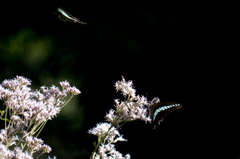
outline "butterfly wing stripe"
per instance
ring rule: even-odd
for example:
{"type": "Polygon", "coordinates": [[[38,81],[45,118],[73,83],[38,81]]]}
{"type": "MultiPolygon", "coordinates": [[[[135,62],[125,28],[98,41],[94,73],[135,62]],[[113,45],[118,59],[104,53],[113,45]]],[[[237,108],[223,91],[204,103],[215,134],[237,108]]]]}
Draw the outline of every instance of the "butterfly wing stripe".
{"type": "Polygon", "coordinates": [[[157,109],[155,111],[153,115],[153,119],[154,121],[158,113],[162,112],[163,111],[170,110],[166,112],[170,112],[166,114],[166,115],[170,113],[175,110],[177,110],[173,107],[179,107],[182,105],[178,104],[171,104],[173,105],[164,106],[157,109]],[[174,108],[175,109],[170,109],[170,108],[174,108]]]}

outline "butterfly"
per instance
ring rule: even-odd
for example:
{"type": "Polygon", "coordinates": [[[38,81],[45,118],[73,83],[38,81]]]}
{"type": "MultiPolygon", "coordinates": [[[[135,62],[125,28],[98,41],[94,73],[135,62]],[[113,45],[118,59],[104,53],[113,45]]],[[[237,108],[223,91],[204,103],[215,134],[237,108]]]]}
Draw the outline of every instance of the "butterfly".
{"type": "Polygon", "coordinates": [[[73,16],[64,9],[61,7],[62,8],[57,8],[57,12],[58,16],[59,19],[65,22],[68,21],[75,23],[86,24],[88,24],[84,22],[79,20],[75,17],[73,16]]]}
{"type": "Polygon", "coordinates": [[[151,102],[151,106],[149,108],[149,113],[151,120],[151,124],[152,124],[154,129],[164,121],[165,117],[174,111],[182,108],[182,105],[178,103],[174,102],[160,102],[160,99],[157,97],[155,97],[151,102]]]}

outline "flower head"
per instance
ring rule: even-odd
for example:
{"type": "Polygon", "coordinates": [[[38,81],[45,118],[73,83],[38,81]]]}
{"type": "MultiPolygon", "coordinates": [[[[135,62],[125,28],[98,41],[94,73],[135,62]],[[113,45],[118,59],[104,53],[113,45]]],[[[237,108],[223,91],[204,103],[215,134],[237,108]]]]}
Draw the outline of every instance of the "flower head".
{"type": "Polygon", "coordinates": [[[107,135],[112,136],[116,137],[114,136],[119,135],[119,133],[116,129],[115,127],[111,127],[111,125],[110,123],[98,123],[100,124],[96,124],[98,125],[92,129],[91,129],[88,131],[90,135],[91,134],[99,137],[102,137],[109,132],[109,134],[107,135]],[[111,128],[111,131],[110,129],[111,128]]]}
{"type": "MultiPolygon", "coordinates": [[[[93,158],[116,158],[125,159],[122,154],[115,149],[115,147],[114,143],[118,142],[119,141],[127,141],[127,140],[123,138],[115,127],[113,127],[111,123],[99,123],[101,124],[97,124],[97,126],[89,131],[89,133],[97,136],[103,139],[104,137],[105,144],[101,144],[98,149],[97,154],[96,152],[93,156],[93,158]]],[[[130,156],[129,154],[124,157],[129,158],[130,158],[130,156]]]]}
{"type": "Polygon", "coordinates": [[[65,98],[69,95],[69,99],[76,95],[80,94],[80,92],[75,86],[71,87],[68,81],[60,82],[62,89],[59,88],[53,85],[49,88],[45,86],[40,87],[40,90],[33,90],[30,88],[31,82],[30,80],[24,77],[20,76],[16,76],[16,78],[8,80],[4,80],[0,86],[0,100],[4,101],[6,107],[5,111],[0,111],[2,117],[2,113],[9,113],[5,116],[5,129],[0,130],[0,158],[32,158],[32,155],[36,152],[48,153],[52,150],[48,145],[44,144],[42,140],[35,137],[32,135],[39,134],[46,122],[57,116],[57,115],[66,104],[65,98]],[[11,148],[12,152],[7,148],[13,145],[16,145],[15,148],[11,148]],[[14,157],[7,157],[12,154],[14,154],[14,157]],[[21,148],[17,147],[20,145],[25,145],[21,148]],[[24,148],[24,152],[22,151],[24,148]]]}
{"type": "Polygon", "coordinates": [[[115,145],[113,144],[103,144],[99,147],[98,151],[99,152],[95,154],[93,158],[96,159],[104,158],[115,159],[130,159],[130,155],[128,154],[124,156],[122,156],[124,155],[115,149],[115,145]]]}
{"type": "Polygon", "coordinates": [[[148,122],[146,121],[150,121],[149,117],[147,116],[148,106],[149,104],[146,97],[142,96],[136,95],[136,91],[137,90],[133,89],[133,85],[132,81],[126,81],[123,76],[122,79],[123,80],[115,82],[115,87],[117,91],[120,91],[127,100],[123,101],[120,101],[120,99],[115,99],[114,101],[116,110],[110,110],[108,114],[106,116],[107,121],[121,123],[121,122],[137,120],[139,119],[148,122]],[[117,119],[117,121],[114,121],[114,119],[117,119]]]}
{"type": "Polygon", "coordinates": [[[115,87],[117,92],[120,91],[121,91],[124,96],[127,96],[128,95],[132,97],[135,97],[136,90],[133,88],[133,84],[132,81],[125,82],[127,81],[123,78],[125,77],[122,77],[122,81],[118,81],[115,83],[115,87]]]}

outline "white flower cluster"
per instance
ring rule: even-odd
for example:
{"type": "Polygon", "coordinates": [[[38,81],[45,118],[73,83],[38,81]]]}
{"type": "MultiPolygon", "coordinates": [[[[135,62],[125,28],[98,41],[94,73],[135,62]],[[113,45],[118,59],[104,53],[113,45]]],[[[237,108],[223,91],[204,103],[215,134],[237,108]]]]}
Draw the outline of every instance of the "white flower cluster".
{"type": "Polygon", "coordinates": [[[100,140],[103,139],[105,140],[99,146],[98,151],[94,153],[92,158],[97,159],[130,159],[130,155],[129,154],[125,155],[125,157],[119,152],[115,149],[115,147],[114,143],[115,143],[119,141],[128,141],[122,137],[116,128],[111,125],[113,124],[107,123],[100,123],[94,128],[89,130],[89,133],[93,135],[98,136],[100,140]]]}
{"type": "Polygon", "coordinates": [[[53,86],[49,88],[44,86],[40,87],[40,90],[33,91],[29,86],[31,85],[31,81],[21,76],[16,76],[16,78],[8,80],[4,80],[0,86],[0,100],[3,100],[5,105],[5,110],[0,109],[0,119],[4,121],[5,125],[5,129],[2,129],[0,133],[0,158],[27,158],[25,159],[31,158],[35,152],[49,153],[51,150],[51,148],[43,143],[44,142],[33,135],[38,136],[47,121],[55,117],[60,111],[70,100],[74,96],[80,94],[80,91],[75,87],[70,86],[69,82],[65,81],[60,83],[62,88],[61,90],[57,87],[53,85],[53,86]],[[70,96],[68,101],[66,103],[65,98],[70,96]],[[21,144],[21,148],[19,147],[21,144]]]}
{"type": "Polygon", "coordinates": [[[26,144],[29,148],[28,152],[29,151],[31,155],[35,153],[35,152],[42,151],[44,153],[49,153],[51,151],[51,147],[47,146],[49,145],[43,144],[43,140],[39,139],[35,137],[29,136],[26,134],[25,141],[26,144]]]}
{"type": "Polygon", "coordinates": [[[62,91],[57,87],[53,85],[52,87],[48,88],[44,86],[40,87],[40,91],[33,91],[27,86],[31,85],[31,81],[21,76],[17,76],[17,77],[11,80],[4,80],[0,86],[0,99],[4,100],[7,108],[12,111],[13,115],[22,115],[24,118],[24,122],[34,122],[41,123],[54,117],[59,113],[61,108],[64,104],[64,98],[69,94],[75,95],[80,94],[80,91],[74,87],[70,87],[70,85],[67,81],[59,83],[63,89],[62,91]]]}
{"type": "Polygon", "coordinates": [[[120,91],[127,100],[124,101],[120,101],[119,99],[114,99],[116,110],[112,110],[112,108],[106,116],[107,121],[121,123],[121,122],[137,120],[150,121],[150,119],[147,114],[148,114],[148,106],[149,104],[146,97],[142,96],[136,95],[136,91],[133,87],[132,81],[130,81],[126,82],[124,78],[123,76],[122,79],[123,80],[115,82],[115,87],[117,92],[120,91]]]}
{"type": "Polygon", "coordinates": [[[127,140],[123,138],[115,127],[111,126],[111,124],[109,123],[99,123],[95,128],[91,129],[88,131],[90,135],[91,134],[99,137],[105,137],[103,136],[107,135],[107,138],[104,140],[108,140],[109,143],[116,143],[118,141],[127,141],[127,140]]]}
{"type": "Polygon", "coordinates": [[[128,141],[122,137],[116,128],[120,128],[123,124],[130,121],[137,120],[150,121],[150,119],[147,115],[149,103],[147,101],[146,97],[142,96],[136,95],[136,91],[133,87],[132,81],[125,81],[123,76],[121,81],[117,81],[115,84],[116,91],[120,91],[123,95],[126,100],[121,102],[119,98],[114,100],[116,110],[110,109],[109,113],[106,114],[105,118],[109,123],[102,123],[98,124],[95,128],[89,130],[88,133],[98,136],[98,142],[95,146],[95,150],[92,154],[91,158],[98,159],[102,158],[103,159],[129,159],[130,155],[128,154],[123,157],[123,156],[120,152],[116,151],[114,144],[118,141],[128,141]]]}
{"type": "Polygon", "coordinates": [[[0,142],[0,159],[14,159],[12,158],[17,159],[33,159],[33,157],[28,153],[30,152],[24,152],[18,147],[16,148],[12,151],[7,148],[6,145],[5,145],[0,142]]]}
{"type": "Polygon", "coordinates": [[[116,151],[115,146],[114,144],[109,144],[109,143],[107,144],[103,144],[99,147],[98,154],[96,152],[93,157],[95,159],[130,159],[130,155],[128,154],[124,156],[120,153],[121,152],[116,151]]]}

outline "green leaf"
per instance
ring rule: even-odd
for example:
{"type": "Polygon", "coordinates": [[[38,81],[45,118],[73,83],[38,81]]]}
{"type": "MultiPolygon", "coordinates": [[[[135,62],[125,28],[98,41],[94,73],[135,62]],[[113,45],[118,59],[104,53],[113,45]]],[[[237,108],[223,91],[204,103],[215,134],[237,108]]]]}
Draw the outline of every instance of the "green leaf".
{"type": "Polygon", "coordinates": [[[94,147],[96,147],[96,141],[93,143],[94,147]]]}

